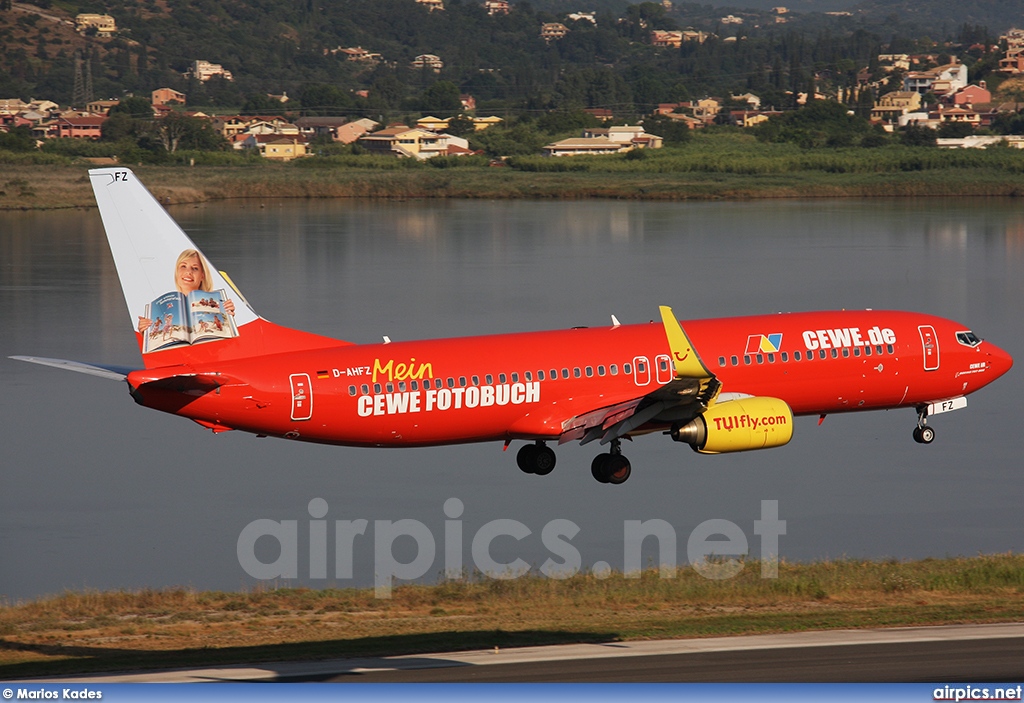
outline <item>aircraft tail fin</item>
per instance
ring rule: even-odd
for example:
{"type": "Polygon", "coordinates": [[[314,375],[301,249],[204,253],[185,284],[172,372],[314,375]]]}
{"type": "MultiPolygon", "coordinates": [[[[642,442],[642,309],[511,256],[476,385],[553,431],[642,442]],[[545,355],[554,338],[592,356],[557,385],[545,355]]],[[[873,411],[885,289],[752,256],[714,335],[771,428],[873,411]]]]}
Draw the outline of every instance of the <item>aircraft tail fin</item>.
{"type": "Polygon", "coordinates": [[[259,317],[227,275],[217,270],[129,168],[115,167],[90,170],[89,175],[129,312],[147,368],[177,364],[242,358],[264,354],[343,345],[341,341],[275,325],[259,317]]]}

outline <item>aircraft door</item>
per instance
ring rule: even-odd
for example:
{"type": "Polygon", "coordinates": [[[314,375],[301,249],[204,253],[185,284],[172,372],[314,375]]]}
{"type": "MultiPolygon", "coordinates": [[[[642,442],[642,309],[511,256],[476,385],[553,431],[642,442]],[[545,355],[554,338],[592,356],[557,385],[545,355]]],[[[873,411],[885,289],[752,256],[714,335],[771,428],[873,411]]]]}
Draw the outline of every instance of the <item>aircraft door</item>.
{"type": "Polygon", "coordinates": [[[291,419],[294,421],[302,421],[311,419],[313,406],[312,389],[311,381],[309,375],[305,373],[298,373],[290,375],[291,394],[292,398],[291,411],[291,419]]]}
{"type": "Polygon", "coordinates": [[[663,385],[672,381],[674,377],[674,370],[671,358],[667,355],[659,355],[655,357],[656,371],[657,382],[663,385]]]}
{"type": "Polygon", "coordinates": [[[929,371],[937,370],[939,367],[940,359],[938,341],[937,336],[933,327],[929,325],[920,325],[919,330],[923,348],[924,370],[929,371]]]}
{"type": "Polygon", "coordinates": [[[649,384],[651,380],[651,373],[649,363],[647,357],[643,356],[638,356],[633,359],[634,375],[634,380],[637,386],[645,386],[649,384]]]}

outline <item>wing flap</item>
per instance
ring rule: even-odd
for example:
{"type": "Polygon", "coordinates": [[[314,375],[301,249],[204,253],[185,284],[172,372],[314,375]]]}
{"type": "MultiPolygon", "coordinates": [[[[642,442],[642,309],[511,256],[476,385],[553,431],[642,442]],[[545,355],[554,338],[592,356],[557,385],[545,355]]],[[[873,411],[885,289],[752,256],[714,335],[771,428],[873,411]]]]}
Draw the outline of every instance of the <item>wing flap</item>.
{"type": "Polygon", "coordinates": [[[644,395],[569,418],[563,422],[559,444],[577,440],[584,444],[597,440],[606,444],[637,430],[645,424],[660,418],[667,422],[692,419],[714,404],[721,389],[721,384],[701,359],[694,346],[669,307],[661,306],[660,311],[673,363],[674,376],[673,380],[644,395]]]}

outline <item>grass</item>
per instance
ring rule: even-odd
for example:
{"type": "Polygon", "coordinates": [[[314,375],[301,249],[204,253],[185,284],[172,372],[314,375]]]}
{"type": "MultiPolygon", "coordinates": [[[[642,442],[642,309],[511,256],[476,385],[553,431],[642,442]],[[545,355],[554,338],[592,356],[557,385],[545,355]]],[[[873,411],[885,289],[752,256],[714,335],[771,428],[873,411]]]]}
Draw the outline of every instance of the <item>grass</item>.
{"type": "Polygon", "coordinates": [[[583,573],[563,580],[529,577],[507,580],[480,578],[396,587],[390,600],[374,599],[372,589],[260,589],[245,593],[205,592],[184,589],[72,593],[0,607],[0,679],[79,672],[356,656],[372,656],[529,645],[692,637],[827,629],[1018,621],[1024,616],[1024,555],[1009,554],[908,562],[842,560],[807,564],[780,564],[778,579],[760,579],[760,564],[751,561],[735,579],[707,580],[691,569],[681,569],[671,578],[661,578],[655,569],[628,578],[616,573],[604,579],[583,573]]]}
{"type": "MultiPolygon", "coordinates": [[[[235,154],[204,154],[197,165],[131,166],[162,202],[176,204],[235,198],[548,198],[552,199],[611,198],[681,200],[835,197],[948,196],[1024,196],[1024,152],[1015,149],[957,150],[891,145],[878,148],[804,149],[792,144],[766,144],[740,133],[698,134],[689,144],[626,155],[549,158],[537,156],[513,157],[506,168],[490,168],[479,158],[438,160],[423,162],[368,156],[340,156],[305,159],[283,165],[250,159],[245,163],[235,154]]],[[[0,154],[4,175],[0,177],[0,210],[91,207],[95,202],[86,176],[87,162],[50,154],[0,154]]]]}

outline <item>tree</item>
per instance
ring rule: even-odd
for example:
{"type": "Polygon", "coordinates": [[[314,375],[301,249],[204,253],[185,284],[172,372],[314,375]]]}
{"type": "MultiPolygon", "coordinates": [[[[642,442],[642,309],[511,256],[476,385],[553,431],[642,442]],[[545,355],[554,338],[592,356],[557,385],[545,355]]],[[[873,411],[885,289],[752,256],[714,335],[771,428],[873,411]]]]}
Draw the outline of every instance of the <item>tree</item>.
{"type": "Polygon", "coordinates": [[[465,116],[459,115],[450,120],[448,127],[445,131],[449,134],[456,136],[463,137],[473,134],[476,130],[475,125],[471,119],[465,116]]]}
{"type": "Polygon", "coordinates": [[[213,129],[212,125],[205,120],[187,116],[181,113],[172,112],[153,123],[153,132],[167,153],[175,153],[179,147],[204,150],[215,150],[225,146],[223,139],[213,129]]]}
{"type": "Polygon", "coordinates": [[[302,106],[302,113],[308,115],[335,115],[351,109],[354,103],[350,95],[346,92],[332,85],[316,83],[303,86],[299,100],[302,106]]]}
{"type": "Polygon", "coordinates": [[[448,117],[458,113],[462,109],[461,96],[458,86],[451,82],[442,80],[435,83],[426,89],[420,96],[420,106],[422,112],[441,118],[448,117]]]}
{"type": "Polygon", "coordinates": [[[587,127],[597,126],[599,122],[594,116],[581,110],[571,111],[554,111],[546,113],[537,120],[537,129],[550,134],[558,134],[577,131],[587,127]]]}
{"type": "Polygon", "coordinates": [[[974,133],[974,127],[970,124],[962,122],[946,122],[940,126],[937,132],[937,137],[946,138],[962,138],[970,135],[974,133]]]}
{"type": "Polygon", "coordinates": [[[282,114],[285,109],[280,101],[270,97],[264,93],[255,93],[249,95],[246,100],[241,109],[240,114],[245,115],[275,115],[282,114]]]}
{"type": "Polygon", "coordinates": [[[756,136],[763,141],[776,142],[792,142],[811,147],[826,145],[838,147],[851,145],[855,139],[867,133],[869,129],[869,123],[865,119],[850,114],[846,106],[833,101],[820,100],[810,102],[803,108],[770,119],[754,128],[756,136]]]}
{"type": "Polygon", "coordinates": [[[922,126],[912,125],[905,128],[900,136],[900,141],[903,145],[910,146],[936,146],[936,131],[930,128],[922,126]]]}
{"type": "Polygon", "coordinates": [[[643,119],[643,125],[646,132],[662,137],[666,144],[680,144],[693,140],[692,130],[683,122],[679,120],[675,120],[663,115],[656,115],[643,119]]]}
{"type": "Polygon", "coordinates": [[[116,105],[110,108],[108,115],[123,114],[131,118],[142,119],[151,119],[154,113],[151,101],[141,97],[131,96],[122,100],[116,105]]]}
{"type": "Polygon", "coordinates": [[[119,141],[126,138],[132,138],[136,136],[140,126],[144,125],[148,125],[148,121],[143,122],[142,120],[136,119],[126,112],[116,112],[112,108],[108,117],[101,126],[101,140],[105,142],[110,142],[119,141]]]}
{"type": "Polygon", "coordinates": [[[9,132],[0,132],[0,149],[9,151],[20,152],[27,152],[35,149],[35,141],[29,128],[25,126],[12,127],[9,132]]]}

